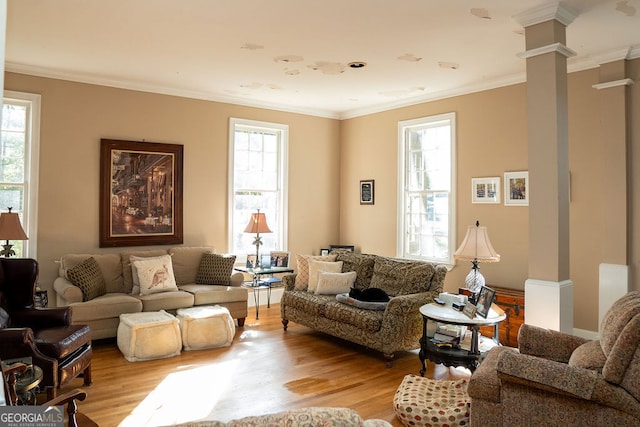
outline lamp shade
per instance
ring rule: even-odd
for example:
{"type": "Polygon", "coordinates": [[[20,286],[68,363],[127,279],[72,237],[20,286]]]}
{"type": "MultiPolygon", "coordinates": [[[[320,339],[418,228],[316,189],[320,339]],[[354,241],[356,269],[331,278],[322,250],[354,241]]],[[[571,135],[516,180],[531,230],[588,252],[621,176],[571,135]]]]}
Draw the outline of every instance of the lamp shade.
{"type": "Polygon", "coordinates": [[[496,253],[489,239],[486,227],[480,226],[478,222],[476,226],[468,226],[467,233],[462,243],[454,254],[454,259],[467,260],[475,260],[486,263],[489,262],[499,262],[500,258],[500,255],[496,253]]]}
{"type": "Polygon", "coordinates": [[[248,224],[244,231],[246,233],[269,233],[273,232],[268,227],[265,214],[258,212],[252,214],[248,224]]]}
{"type": "Polygon", "coordinates": [[[24,230],[21,225],[18,213],[10,212],[5,212],[0,215],[0,240],[29,240],[24,230]]]}

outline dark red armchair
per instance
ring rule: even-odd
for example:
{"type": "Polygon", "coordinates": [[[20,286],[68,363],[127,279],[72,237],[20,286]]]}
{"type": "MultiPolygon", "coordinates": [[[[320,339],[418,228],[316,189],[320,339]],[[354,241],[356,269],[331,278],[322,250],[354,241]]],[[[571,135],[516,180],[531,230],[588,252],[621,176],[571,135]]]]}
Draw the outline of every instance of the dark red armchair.
{"type": "Polygon", "coordinates": [[[82,373],[85,386],[91,384],[91,365],[92,353],[90,328],[85,325],[71,325],[71,311],[70,307],[58,308],[35,308],[34,297],[38,273],[38,264],[36,260],[25,258],[0,258],[0,359],[6,360],[27,357],[31,357],[34,364],[42,368],[44,376],[40,386],[45,388],[49,399],[56,397],[57,390],[82,373]]]}

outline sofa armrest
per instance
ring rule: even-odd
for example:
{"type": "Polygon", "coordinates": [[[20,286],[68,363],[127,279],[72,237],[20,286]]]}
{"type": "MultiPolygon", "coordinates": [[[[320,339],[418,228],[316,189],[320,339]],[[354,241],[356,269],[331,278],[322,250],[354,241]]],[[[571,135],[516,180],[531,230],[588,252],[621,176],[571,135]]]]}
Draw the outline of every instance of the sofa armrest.
{"type": "Polygon", "coordinates": [[[498,375],[503,382],[512,382],[550,392],[563,394],[587,400],[591,400],[595,388],[601,377],[596,371],[570,366],[568,364],[516,352],[502,352],[498,358],[497,367],[498,375]]]}
{"type": "Polygon", "coordinates": [[[237,287],[241,286],[244,282],[244,274],[240,272],[236,272],[231,275],[230,284],[230,286],[234,286],[237,287]]]}
{"type": "Polygon", "coordinates": [[[405,315],[407,312],[418,311],[421,306],[433,302],[434,295],[430,291],[421,293],[401,295],[391,298],[385,310],[385,318],[387,314],[391,315],[405,315]]]}
{"type": "Polygon", "coordinates": [[[523,354],[539,357],[559,362],[567,363],[575,349],[589,340],[560,332],[525,324],[519,329],[518,342],[519,351],[523,354]]]}
{"type": "Polygon", "coordinates": [[[294,290],[295,280],[297,274],[295,273],[289,273],[282,276],[282,282],[285,290],[288,291],[292,291],[294,290]]]}
{"type": "Polygon", "coordinates": [[[62,299],[66,305],[83,301],[83,295],[81,289],[74,285],[69,281],[62,277],[57,277],[54,282],[53,287],[58,297],[58,299],[62,299]]]}

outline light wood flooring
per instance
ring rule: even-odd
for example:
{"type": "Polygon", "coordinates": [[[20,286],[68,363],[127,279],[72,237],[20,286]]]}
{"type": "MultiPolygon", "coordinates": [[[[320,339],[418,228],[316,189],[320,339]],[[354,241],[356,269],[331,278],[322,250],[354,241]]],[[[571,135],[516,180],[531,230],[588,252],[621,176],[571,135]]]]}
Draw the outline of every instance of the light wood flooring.
{"type": "MultiPolygon", "coordinates": [[[[243,328],[237,328],[233,344],[226,348],[182,352],[180,356],[160,360],[132,363],[126,361],[117,348],[115,339],[95,342],[92,366],[93,385],[86,389],[88,396],[79,409],[103,427],[118,426],[127,427],[160,426],[206,418],[227,421],[231,419],[309,406],[349,407],[358,411],[363,418],[379,418],[401,427],[391,406],[394,394],[406,373],[419,375],[420,365],[417,350],[397,353],[392,368],[387,368],[380,353],[312,330],[290,321],[287,333],[282,330],[279,304],[273,304],[271,308],[261,307],[259,321],[251,311],[243,328]]],[[[454,379],[469,377],[469,371],[462,368],[448,368],[428,362],[427,378],[454,379]]],[[[62,391],[82,386],[82,379],[76,379],[62,391]]]]}

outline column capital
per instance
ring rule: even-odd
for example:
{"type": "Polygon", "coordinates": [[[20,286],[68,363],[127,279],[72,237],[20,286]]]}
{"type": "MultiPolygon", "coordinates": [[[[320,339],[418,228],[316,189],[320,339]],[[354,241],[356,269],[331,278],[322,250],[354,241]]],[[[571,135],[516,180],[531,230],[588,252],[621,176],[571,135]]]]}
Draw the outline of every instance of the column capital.
{"type": "Polygon", "coordinates": [[[578,15],[578,12],[572,9],[560,2],[550,2],[519,13],[513,16],[513,19],[525,28],[533,25],[552,20],[556,20],[565,26],[569,26],[578,15]]]}
{"type": "Polygon", "coordinates": [[[517,56],[521,58],[526,59],[533,57],[538,56],[549,53],[557,52],[568,58],[576,55],[576,52],[561,43],[555,43],[548,45],[544,46],[518,53],[517,56]]]}

